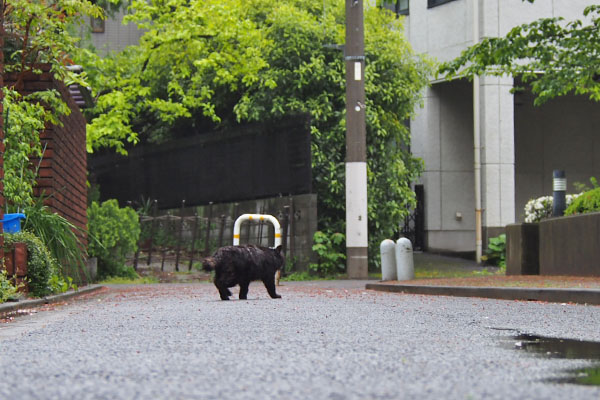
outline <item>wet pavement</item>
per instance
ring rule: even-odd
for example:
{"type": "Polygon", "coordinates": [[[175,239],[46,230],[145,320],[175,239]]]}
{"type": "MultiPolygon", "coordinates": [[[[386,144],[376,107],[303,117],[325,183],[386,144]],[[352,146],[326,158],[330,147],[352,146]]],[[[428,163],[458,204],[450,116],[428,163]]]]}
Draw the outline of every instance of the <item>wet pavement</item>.
{"type": "Polygon", "coordinates": [[[590,359],[540,357],[515,346],[534,337],[600,342],[600,307],[577,305],[386,293],[364,290],[364,281],[321,281],[286,283],[277,289],[284,298],[272,301],[260,283],[250,284],[249,300],[221,302],[213,285],[205,283],[134,286],[114,286],[94,297],[62,305],[0,325],[0,371],[10,383],[0,386],[0,399],[223,399],[227,398],[256,399],[480,399],[600,399],[600,387],[566,382],[570,371],[595,367],[597,363],[590,359]]]}
{"type": "Polygon", "coordinates": [[[529,334],[520,334],[506,339],[506,347],[532,354],[539,357],[548,358],[588,360],[594,363],[591,367],[572,369],[564,371],[562,376],[549,379],[547,382],[589,385],[600,386],[600,342],[564,338],[546,337],[529,334]]]}

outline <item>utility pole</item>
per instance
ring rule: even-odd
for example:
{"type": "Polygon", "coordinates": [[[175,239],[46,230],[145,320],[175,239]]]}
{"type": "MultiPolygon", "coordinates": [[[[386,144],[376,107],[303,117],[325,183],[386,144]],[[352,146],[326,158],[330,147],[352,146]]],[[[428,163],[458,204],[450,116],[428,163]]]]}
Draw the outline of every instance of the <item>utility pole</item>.
{"type": "Polygon", "coordinates": [[[364,70],[365,62],[364,47],[363,0],[346,0],[346,35],[345,54],[346,76],[346,209],[346,239],[347,271],[349,278],[358,279],[368,278],[368,231],[367,186],[366,141],[364,70]]]}

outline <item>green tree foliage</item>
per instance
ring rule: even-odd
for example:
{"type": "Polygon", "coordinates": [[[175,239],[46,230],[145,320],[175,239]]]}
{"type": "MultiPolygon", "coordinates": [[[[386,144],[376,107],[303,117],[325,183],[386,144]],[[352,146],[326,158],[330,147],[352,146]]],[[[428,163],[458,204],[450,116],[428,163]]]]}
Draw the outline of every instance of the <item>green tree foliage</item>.
{"type": "Polygon", "coordinates": [[[5,87],[1,89],[4,94],[4,106],[5,112],[4,119],[5,141],[6,150],[4,154],[4,193],[7,211],[21,211],[34,203],[33,194],[33,188],[36,182],[38,169],[32,163],[39,163],[44,154],[39,135],[45,128],[46,124],[59,123],[57,116],[67,114],[71,112],[55,90],[51,90],[36,92],[26,95],[22,95],[14,89],[5,87]]]}
{"type": "Polygon", "coordinates": [[[441,66],[440,73],[448,77],[482,75],[509,75],[522,78],[524,82],[529,83],[536,97],[535,104],[540,104],[552,98],[572,93],[589,96],[591,100],[600,101],[600,60],[598,56],[600,41],[600,5],[593,5],[585,8],[582,20],[566,21],[562,17],[544,18],[513,28],[505,37],[495,38],[485,38],[479,43],[466,50],[456,59],[441,66]]]}
{"type": "MultiPolygon", "coordinates": [[[[109,58],[101,59],[83,49],[80,61],[93,80],[98,104],[88,129],[88,151],[108,146],[123,154],[127,151],[125,141],[136,142],[141,139],[157,143],[179,136],[247,122],[273,120],[292,114],[305,113],[311,116],[312,149],[314,186],[319,198],[319,229],[326,234],[344,231],[345,89],[345,76],[343,54],[338,45],[344,42],[345,15],[344,2],[303,0],[139,0],[131,2],[129,20],[135,22],[145,32],[139,44],[109,58]]],[[[382,238],[393,236],[414,197],[409,185],[421,171],[423,164],[409,153],[409,133],[405,123],[411,116],[431,71],[431,63],[413,54],[403,34],[402,20],[373,6],[365,9],[365,25],[368,164],[370,238],[374,256],[382,238]]]]}
{"type": "Polygon", "coordinates": [[[21,94],[27,74],[41,74],[40,65],[49,65],[51,74],[59,81],[83,83],[82,78],[69,71],[67,67],[70,63],[69,55],[74,49],[77,38],[72,37],[67,29],[70,25],[82,22],[84,16],[102,17],[102,10],[87,0],[0,0],[0,43],[3,43],[2,49],[4,62],[0,67],[5,85],[0,92],[4,113],[4,126],[0,127],[4,130],[6,150],[4,157],[5,176],[4,181],[6,203],[9,207],[20,208],[32,204],[32,187],[35,182],[36,174],[30,163],[43,156],[39,135],[47,124],[60,124],[60,117],[71,112],[56,90],[41,91],[31,94],[21,94]]]}

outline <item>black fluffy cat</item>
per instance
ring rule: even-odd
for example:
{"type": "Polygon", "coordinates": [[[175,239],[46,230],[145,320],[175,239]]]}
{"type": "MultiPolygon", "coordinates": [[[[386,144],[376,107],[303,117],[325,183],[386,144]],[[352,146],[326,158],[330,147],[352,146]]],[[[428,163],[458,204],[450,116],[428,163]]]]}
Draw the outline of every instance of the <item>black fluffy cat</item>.
{"type": "Polygon", "coordinates": [[[228,300],[232,294],[229,288],[239,284],[240,288],[239,299],[247,299],[248,288],[251,281],[262,280],[271,298],[282,298],[276,293],[275,282],[275,273],[282,268],[284,261],[280,246],[274,249],[252,245],[242,245],[240,246],[226,246],[217,250],[212,257],[205,258],[203,262],[203,270],[208,271],[215,271],[214,283],[218,290],[222,300],[228,300]]]}

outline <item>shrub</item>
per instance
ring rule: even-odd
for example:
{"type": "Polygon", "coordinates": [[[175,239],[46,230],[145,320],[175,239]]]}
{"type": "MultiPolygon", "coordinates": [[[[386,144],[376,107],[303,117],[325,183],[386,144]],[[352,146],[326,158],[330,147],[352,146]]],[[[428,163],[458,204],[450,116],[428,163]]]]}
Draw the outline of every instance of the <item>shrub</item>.
{"type": "Polygon", "coordinates": [[[88,222],[90,241],[88,250],[90,255],[98,258],[98,274],[101,279],[110,276],[118,276],[131,277],[136,272],[125,267],[126,256],[136,251],[140,232],[140,227],[137,213],[130,207],[120,208],[116,199],[112,199],[101,203],[93,202],[88,209],[88,222]]]}
{"type": "Polygon", "coordinates": [[[495,237],[489,239],[488,246],[486,250],[486,255],[484,259],[488,261],[490,264],[495,265],[502,268],[506,267],[506,234],[500,234],[499,236],[495,237]]]}
{"type": "Polygon", "coordinates": [[[5,270],[1,270],[0,273],[0,303],[3,303],[10,299],[15,298],[17,293],[17,288],[11,282],[5,270]]]}
{"type": "Polygon", "coordinates": [[[26,219],[23,229],[31,232],[42,241],[52,255],[59,263],[63,274],[73,276],[79,281],[83,280],[79,275],[81,271],[87,273],[86,263],[87,253],[77,234],[81,229],[75,226],[62,216],[50,210],[47,206],[43,205],[43,198],[39,198],[30,206],[25,208],[26,219]]]}
{"type": "Polygon", "coordinates": [[[600,187],[598,187],[581,194],[569,205],[565,211],[565,215],[581,214],[600,211],[600,187]]]}
{"type": "Polygon", "coordinates": [[[339,273],[344,272],[346,267],[345,262],[346,257],[342,247],[345,242],[345,235],[339,233],[335,233],[330,236],[320,231],[314,233],[312,250],[316,252],[318,257],[318,263],[314,264],[310,264],[309,268],[321,275],[333,275],[339,273]]]}
{"type": "Polygon", "coordinates": [[[27,250],[27,277],[29,284],[29,292],[36,297],[42,297],[53,293],[56,291],[51,282],[53,276],[61,277],[60,268],[56,260],[51,254],[42,241],[31,232],[23,231],[13,234],[5,234],[5,244],[10,245],[17,242],[22,242],[26,244],[27,250]]]}
{"type": "MultiPolygon", "coordinates": [[[[552,217],[553,201],[553,196],[543,196],[536,199],[530,200],[525,206],[524,210],[526,223],[533,223],[540,222],[542,219],[552,217]]],[[[580,194],[570,194],[566,196],[566,204],[567,208],[580,194]]]]}

